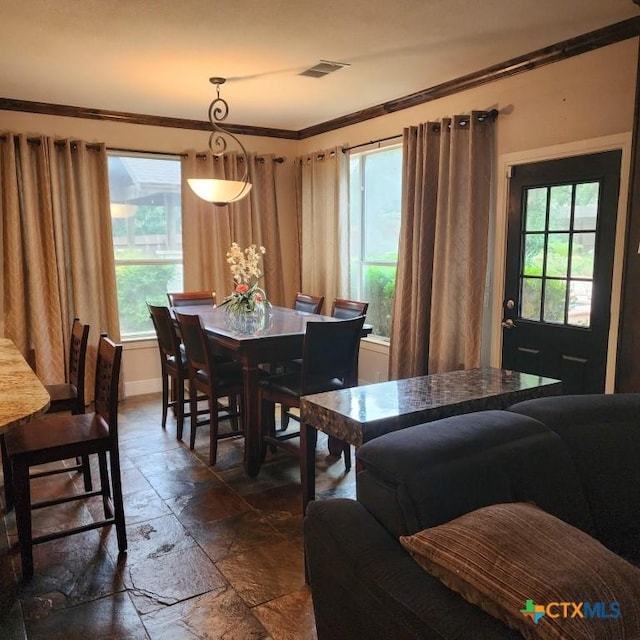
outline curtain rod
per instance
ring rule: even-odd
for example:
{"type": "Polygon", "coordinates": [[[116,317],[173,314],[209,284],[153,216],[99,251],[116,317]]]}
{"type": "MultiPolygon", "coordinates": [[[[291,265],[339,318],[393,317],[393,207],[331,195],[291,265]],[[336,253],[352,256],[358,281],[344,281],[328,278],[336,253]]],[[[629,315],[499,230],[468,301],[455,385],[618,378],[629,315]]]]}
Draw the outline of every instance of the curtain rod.
{"type": "MultiPolygon", "coordinates": [[[[136,149],[116,148],[106,147],[106,151],[163,155],[169,155],[181,157],[187,157],[187,153],[172,153],[164,151],[159,151],[136,149]]],[[[41,137],[31,137],[26,139],[29,144],[41,144],[41,137]]],[[[85,148],[92,150],[99,150],[102,145],[95,143],[87,143],[85,148]]],[[[280,164],[286,162],[286,157],[273,157],[273,161],[280,164]]],[[[62,146],[66,144],[66,141],[62,140],[53,141],[56,146],[62,146]]],[[[202,158],[206,157],[206,155],[202,153],[198,153],[195,157],[202,158]]],[[[265,158],[258,155],[256,160],[263,162],[265,158]]],[[[0,137],[1,140],[6,140],[7,136],[3,133],[0,137]]],[[[75,141],[71,140],[72,145],[77,142],[75,141]]]]}
{"type": "MultiPolygon", "coordinates": [[[[396,134],[398,135],[391,136],[370,141],[347,147],[342,148],[343,154],[350,150],[358,148],[391,140],[398,138],[401,138],[403,134],[396,134]]],[[[483,121],[488,118],[495,120],[499,114],[499,111],[497,109],[493,109],[485,112],[480,112],[478,115],[478,121],[482,122],[483,121]]]]}
{"type": "MultiPolygon", "coordinates": [[[[188,153],[171,153],[164,151],[154,151],[137,149],[115,148],[107,147],[107,151],[118,152],[140,153],[145,154],[170,155],[181,157],[187,157],[188,153]]],[[[287,158],[278,156],[273,158],[273,161],[280,164],[285,162],[287,158]]],[[[208,156],[204,153],[196,153],[196,158],[205,158],[208,156]]],[[[257,154],[257,159],[260,161],[264,161],[264,157],[257,154]]]]}
{"type": "Polygon", "coordinates": [[[342,148],[342,152],[345,153],[350,150],[374,144],[379,144],[379,143],[391,140],[402,137],[402,134],[395,135],[366,142],[351,146],[342,148]]]}

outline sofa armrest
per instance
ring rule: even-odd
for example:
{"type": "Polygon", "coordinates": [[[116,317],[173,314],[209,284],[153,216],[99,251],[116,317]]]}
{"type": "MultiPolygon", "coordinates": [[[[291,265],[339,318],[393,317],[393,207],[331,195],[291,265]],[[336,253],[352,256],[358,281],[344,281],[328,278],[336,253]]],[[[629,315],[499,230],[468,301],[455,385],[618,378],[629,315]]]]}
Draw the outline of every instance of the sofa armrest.
{"type": "Polygon", "coordinates": [[[305,553],[319,640],[381,639],[406,640],[466,640],[473,635],[474,640],[522,639],[521,635],[467,602],[424,571],[389,533],[372,516],[361,504],[354,500],[334,499],[310,503],[304,522],[305,553]]]}

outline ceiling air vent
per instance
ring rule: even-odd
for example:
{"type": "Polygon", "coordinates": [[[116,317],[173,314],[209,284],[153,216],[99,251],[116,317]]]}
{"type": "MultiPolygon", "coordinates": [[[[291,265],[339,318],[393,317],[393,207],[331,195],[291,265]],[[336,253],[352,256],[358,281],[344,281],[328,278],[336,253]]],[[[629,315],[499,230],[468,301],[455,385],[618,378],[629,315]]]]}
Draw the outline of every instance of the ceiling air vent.
{"type": "Polygon", "coordinates": [[[321,78],[344,67],[351,66],[347,63],[321,60],[318,64],[300,73],[299,75],[314,78],[321,78]]]}

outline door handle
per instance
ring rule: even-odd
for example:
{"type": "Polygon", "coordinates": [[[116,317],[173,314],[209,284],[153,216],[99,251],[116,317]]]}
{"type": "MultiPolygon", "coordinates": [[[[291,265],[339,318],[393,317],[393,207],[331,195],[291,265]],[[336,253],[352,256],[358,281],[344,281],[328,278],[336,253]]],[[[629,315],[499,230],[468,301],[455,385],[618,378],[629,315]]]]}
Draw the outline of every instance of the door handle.
{"type": "Polygon", "coordinates": [[[501,323],[501,326],[506,329],[513,329],[517,326],[516,325],[512,319],[503,319],[501,323]]]}

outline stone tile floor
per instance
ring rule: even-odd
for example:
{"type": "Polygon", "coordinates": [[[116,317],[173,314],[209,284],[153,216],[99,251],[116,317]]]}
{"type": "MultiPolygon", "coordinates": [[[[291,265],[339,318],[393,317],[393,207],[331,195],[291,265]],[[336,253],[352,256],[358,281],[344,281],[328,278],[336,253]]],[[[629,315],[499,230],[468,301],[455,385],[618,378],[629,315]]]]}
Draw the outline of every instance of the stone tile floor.
{"type": "MultiPolygon", "coordinates": [[[[166,432],[160,428],[161,404],[159,393],[122,400],[119,413],[121,458],[128,541],[127,557],[118,560],[115,529],[96,530],[35,546],[35,576],[28,584],[21,583],[13,512],[0,517],[0,640],[107,640],[260,639],[303,640],[316,638],[311,598],[304,581],[301,495],[297,459],[282,453],[269,455],[257,479],[247,478],[242,469],[243,440],[238,438],[220,441],[217,465],[210,467],[205,463],[208,447],[208,427],[199,428],[194,453],[175,438],[175,421],[169,420],[166,432]]],[[[355,492],[355,471],[345,473],[343,460],[325,459],[326,447],[320,438],[317,457],[317,498],[353,496],[355,492]]],[[[85,504],[76,503],[42,509],[34,512],[34,531],[53,530],[69,522],[88,522],[101,516],[101,501],[85,504]]],[[[33,480],[31,489],[36,499],[68,492],[80,479],[72,473],[33,480]]]]}

